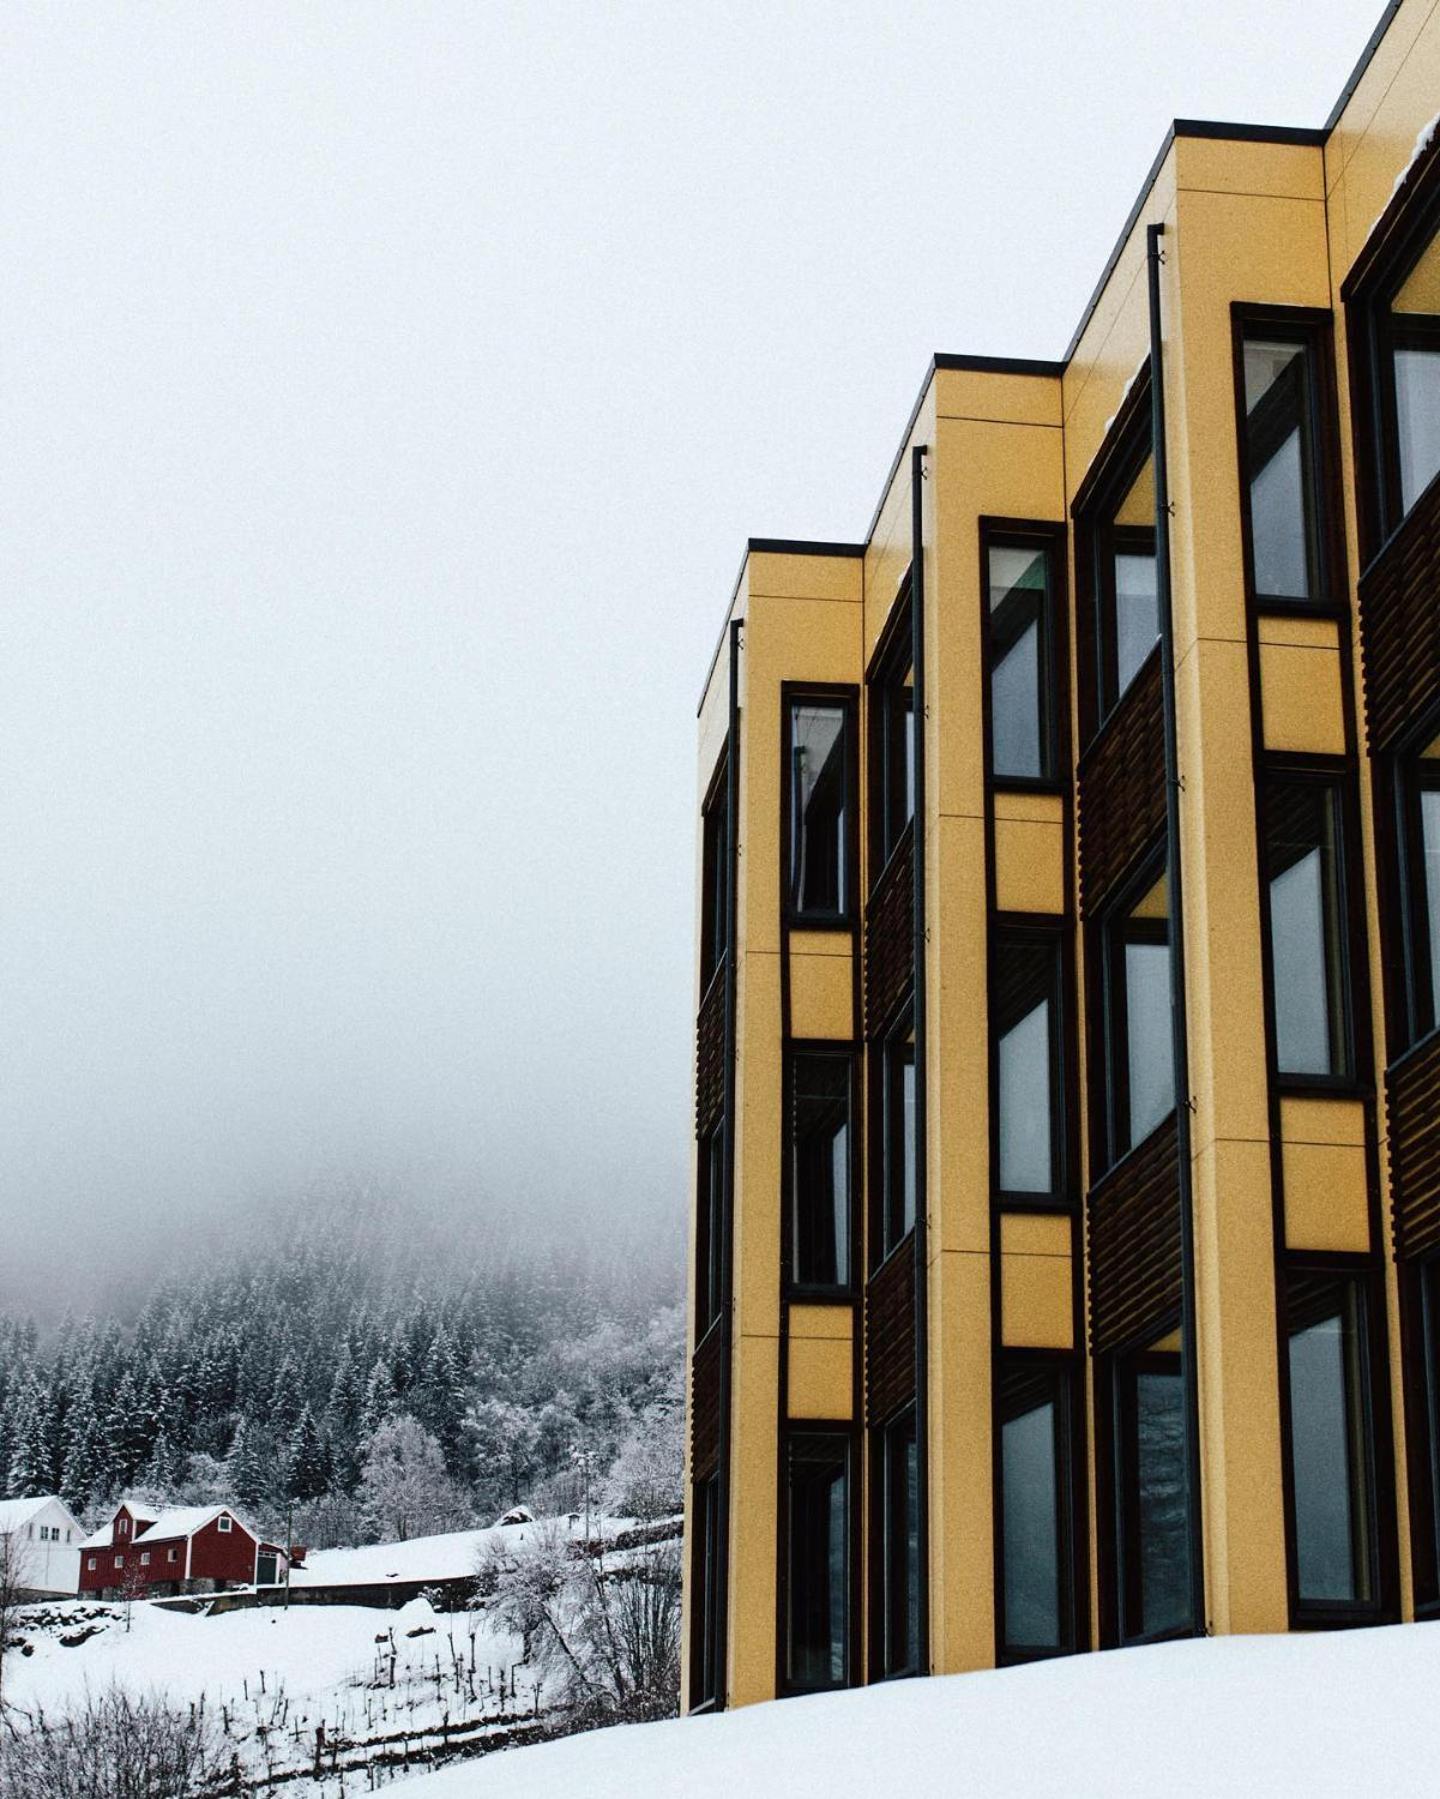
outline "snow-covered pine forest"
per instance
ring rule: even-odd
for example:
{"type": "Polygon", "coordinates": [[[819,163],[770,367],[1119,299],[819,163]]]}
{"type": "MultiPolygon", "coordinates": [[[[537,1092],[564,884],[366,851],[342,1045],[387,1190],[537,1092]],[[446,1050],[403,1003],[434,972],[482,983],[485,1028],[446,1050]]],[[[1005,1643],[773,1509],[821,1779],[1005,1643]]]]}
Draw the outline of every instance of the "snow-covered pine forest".
{"type": "Polygon", "coordinates": [[[0,1495],[57,1491],[89,1522],[123,1492],[179,1504],[227,1500],[273,1531],[290,1519],[294,1540],[314,1546],[405,1538],[487,1522],[519,1500],[548,1514],[600,1503],[634,1516],[657,1516],[679,1505],[683,1321],[677,1259],[615,1244],[605,1253],[518,1241],[459,1243],[340,1207],[333,1208],[293,1245],[208,1250],[203,1262],[165,1277],[128,1312],[41,1328],[28,1318],[0,1315],[0,1495]]]}

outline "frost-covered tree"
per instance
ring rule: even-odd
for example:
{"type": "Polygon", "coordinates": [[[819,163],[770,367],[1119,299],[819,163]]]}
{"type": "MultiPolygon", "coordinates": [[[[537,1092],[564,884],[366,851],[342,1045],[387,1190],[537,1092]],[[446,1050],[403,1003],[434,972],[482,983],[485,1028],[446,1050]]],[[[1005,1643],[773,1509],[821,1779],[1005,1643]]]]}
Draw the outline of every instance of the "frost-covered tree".
{"type": "Polygon", "coordinates": [[[403,1415],[383,1422],[368,1443],[362,1470],[359,1498],[365,1520],[380,1540],[408,1538],[459,1529],[467,1522],[467,1507],[446,1468],[440,1445],[413,1416],[403,1415]]]}
{"type": "Polygon", "coordinates": [[[307,1501],[317,1499],[327,1491],[330,1478],[330,1462],[326,1444],[310,1406],[306,1403],[288,1445],[285,1460],[285,1497],[292,1500],[307,1501]]]}

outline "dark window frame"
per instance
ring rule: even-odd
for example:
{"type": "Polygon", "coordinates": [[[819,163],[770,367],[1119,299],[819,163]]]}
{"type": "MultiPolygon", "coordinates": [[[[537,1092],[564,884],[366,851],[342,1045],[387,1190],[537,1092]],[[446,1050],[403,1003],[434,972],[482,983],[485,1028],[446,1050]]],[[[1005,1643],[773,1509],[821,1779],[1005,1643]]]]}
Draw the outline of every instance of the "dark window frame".
{"type": "Polygon", "coordinates": [[[907,786],[914,778],[910,763],[914,748],[911,607],[911,578],[908,570],[901,584],[865,679],[869,729],[867,750],[869,893],[873,896],[896,854],[904,854],[913,838],[912,816],[906,805],[907,786]]]}
{"type": "Polygon", "coordinates": [[[1395,1566],[1397,1551],[1393,1510],[1393,1459],[1390,1453],[1388,1393],[1389,1365],[1383,1278],[1368,1257],[1339,1253],[1304,1252],[1287,1254],[1276,1270],[1276,1300],[1279,1323],[1279,1379],[1283,1497],[1290,1629],[1298,1630],[1365,1626],[1394,1620],[1398,1615],[1395,1566]],[[1367,1500],[1371,1517],[1370,1561],[1372,1598],[1362,1601],[1315,1601],[1300,1598],[1289,1346],[1291,1335],[1290,1282],[1319,1278],[1351,1282],[1358,1288],[1362,1310],[1360,1397],[1365,1416],[1367,1500]]]}
{"type": "MultiPolygon", "coordinates": [[[[1068,763],[1068,699],[1066,627],[1068,610],[1066,575],[1067,530],[1062,522],[987,516],[981,517],[979,534],[984,656],[984,729],[986,778],[991,790],[1056,793],[1066,792],[1065,769],[1068,763]],[[1042,774],[1035,776],[997,773],[994,767],[993,673],[997,664],[998,634],[1013,630],[1013,621],[990,611],[989,551],[996,548],[1033,549],[1043,553],[1046,563],[1046,591],[1038,609],[1042,774]]],[[[1017,633],[1006,640],[1005,649],[1016,640],[1017,633]]]]}
{"type": "Polygon", "coordinates": [[[1087,754],[1159,650],[1159,640],[1122,692],[1116,692],[1117,668],[1113,557],[1126,549],[1155,554],[1154,526],[1117,526],[1112,521],[1153,450],[1150,402],[1149,359],[1139,369],[1070,508],[1075,526],[1076,606],[1081,750],[1087,754]]]}
{"type": "MultiPolygon", "coordinates": [[[[1362,570],[1377,560],[1408,514],[1401,497],[1393,367],[1394,337],[1390,308],[1392,301],[1440,229],[1440,137],[1436,136],[1408,173],[1379,220],[1341,288],[1341,298],[1346,307],[1352,425],[1357,471],[1357,506],[1362,570]]],[[[1431,492],[1440,478],[1438,473],[1425,492],[1431,492]]]]}
{"type": "Polygon", "coordinates": [[[1091,1107],[1091,1155],[1090,1184],[1091,1188],[1165,1125],[1169,1112],[1140,1138],[1129,1138],[1128,996],[1123,953],[1126,942],[1168,944],[1171,920],[1130,919],[1131,910],[1168,871],[1163,844],[1138,857],[1133,869],[1107,898],[1105,906],[1089,931],[1087,963],[1091,971],[1090,1000],[1087,1010],[1090,1033],[1089,1055],[1091,1107]]]}
{"type": "Polygon", "coordinates": [[[1138,1464],[1131,1447],[1138,1443],[1138,1432],[1131,1429],[1127,1409],[1138,1394],[1138,1377],[1144,1373],[1184,1374],[1181,1354],[1152,1347],[1180,1328],[1177,1314],[1150,1327],[1146,1343],[1117,1347],[1098,1359],[1096,1366],[1096,1439],[1099,1579],[1101,1584],[1101,1647],[1134,1646],[1189,1637],[1194,1633],[1189,1621],[1151,1632],[1129,1628],[1134,1616],[1143,1623],[1142,1565],[1130,1550],[1138,1535],[1133,1498],[1138,1492],[1138,1464]]]}
{"type": "Polygon", "coordinates": [[[1440,1618],[1440,1252],[1418,1261],[1400,1265],[1402,1348],[1406,1398],[1406,1435],[1415,1618],[1440,1618]]]}
{"type": "Polygon", "coordinates": [[[717,1708],[720,1685],[720,1670],[718,1664],[720,1610],[725,1601],[718,1585],[722,1558],[719,1537],[720,1503],[720,1477],[718,1470],[692,1486],[691,1608],[688,1710],[693,1713],[717,1708]]]}
{"type": "Polygon", "coordinates": [[[993,1201],[1007,1210],[1073,1211],[1076,1205],[1075,1102],[1069,1088],[1068,1069],[1072,1051],[1072,959],[1069,949],[1069,933],[1062,918],[1044,921],[1001,914],[992,916],[989,937],[989,1079],[992,1102],[989,1108],[991,1188],[993,1201]],[[1001,960],[1007,953],[1043,950],[1051,956],[1049,1043],[1051,1186],[1046,1192],[1001,1187],[1001,1154],[1000,1016],[1001,960]]]}
{"type": "Polygon", "coordinates": [[[782,1429],[781,1464],[784,1480],[780,1512],[776,1693],[781,1698],[858,1686],[861,1667],[860,1651],[861,1504],[857,1431],[849,1420],[808,1420],[788,1422],[782,1429]],[[813,1685],[796,1683],[790,1674],[793,1520],[789,1479],[791,1448],[796,1439],[807,1437],[834,1441],[842,1450],[847,1484],[846,1501],[846,1671],[841,1682],[813,1685]]]}
{"type": "Polygon", "coordinates": [[[1440,942],[1431,943],[1426,883],[1421,794],[1440,790],[1440,756],[1427,762],[1421,754],[1440,734],[1440,712],[1430,711],[1406,735],[1405,741],[1376,763],[1377,825],[1388,824],[1389,829],[1377,829],[1377,860],[1390,880],[1381,884],[1384,915],[1394,921],[1395,952],[1386,957],[1388,1061],[1394,1062],[1440,1029],[1440,1010],[1433,1001],[1432,959],[1440,955],[1440,942]],[[1382,891],[1393,883],[1393,893],[1382,891]]]}
{"type": "Polygon", "coordinates": [[[1334,314],[1328,309],[1284,307],[1233,302],[1231,313],[1242,553],[1247,609],[1273,616],[1347,617],[1349,612],[1349,580],[1344,527],[1344,501],[1339,449],[1339,412],[1334,350],[1334,314]],[[1315,513],[1313,552],[1316,596],[1312,597],[1261,595],[1255,590],[1249,458],[1249,424],[1245,398],[1244,347],[1248,338],[1294,343],[1303,349],[1311,399],[1308,439],[1309,468],[1315,513]]]}
{"type": "MultiPolygon", "coordinates": [[[[871,1432],[870,1504],[873,1522],[870,1561],[871,1566],[870,1683],[917,1677],[923,1672],[920,1662],[907,1657],[897,1664],[890,1651],[899,1624],[903,1621],[907,1642],[912,1628],[918,1633],[918,1619],[909,1619],[909,1541],[904,1537],[897,1541],[892,1535],[894,1489],[904,1476],[904,1458],[895,1458],[894,1445],[911,1442],[916,1444],[917,1479],[921,1478],[915,1402],[911,1401],[871,1432]],[[902,1594],[906,1602],[903,1611],[895,1603],[902,1594]]],[[[920,1497],[917,1490],[916,1527],[918,1536],[920,1497]]],[[[922,1557],[918,1577],[923,1582],[925,1575],[922,1557]]],[[[917,1594],[917,1611],[923,1608],[923,1596],[917,1594]]]]}
{"type": "Polygon", "coordinates": [[[862,1291],[864,1157],[862,1139],[862,1057],[860,1044],[844,1040],[795,1038],[786,1043],[783,1076],[784,1140],[782,1179],[782,1297],[787,1300],[855,1301],[862,1291]],[[794,1221],[798,1198],[795,1187],[795,1062],[805,1056],[845,1061],[849,1069],[849,1203],[847,1216],[849,1281],[830,1284],[798,1281],[795,1277],[794,1221]]]}
{"type": "Polygon", "coordinates": [[[914,1066],[913,1003],[909,1000],[900,1008],[886,1033],[870,1045],[871,1082],[868,1117],[871,1147],[871,1185],[870,1276],[894,1255],[912,1244],[915,1220],[897,1233],[894,1228],[897,1219],[904,1224],[904,1169],[902,1152],[904,1095],[903,1079],[893,1080],[891,1064],[904,1068],[908,1054],[909,1066],[914,1066]]]}
{"type": "Polygon", "coordinates": [[[725,940],[728,885],[730,874],[728,800],[728,747],[721,750],[701,808],[701,890],[699,959],[699,990],[702,1001],[725,964],[727,947],[725,940]]]}
{"type": "Polygon", "coordinates": [[[724,1124],[723,1117],[697,1140],[695,1275],[695,1336],[697,1347],[720,1321],[724,1311],[723,1276],[724,1124]]]}
{"type": "Polygon", "coordinates": [[[1365,934],[1363,875],[1358,865],[1360,826],[1353,773],[1344,759],[1318,756],[1268,757],[1257,769],[1256,786],[1259,900],[1267,1058],[1271,1086],[1278,1095],[1365,1095],[1374,1079],[1365,1020],[1368,1012],[1368,944],[1365,934]],[[1336,796],[1335,817],[1340,840],[1337,862],[1340,968],[1339,1012],[1346,1041],[1342,1071],[1321,1075],[1279,1070],[1278,1057],[1270,883],[1267,866],[1267,812],[1275,786],[1308,784],[1328,789],[1336,796]]]}
{"type": "Polygon", "coordinates": [[[1089,1539],[1086,1500],[1085,1380],[1082,1360],[1069,1351],[1009,1349],[997,1353],[994,1380],[995,1484],[994,1505],[995,1531],[996,1661],[1002,1667],[1078,1653],[1089,1646],[1088,1578],[1089,1539]],[[1047,1381],[1056,1410],[1055,1437],[1057,1550],[1060,1646],[1038,1646],[1009,1641],[1005,1571],[1005,1517],[1002,1432],[1014,1394],[1006,1392],[1007,1384],[1022,1378],[1047,1381]]]}
{"type": "Polygon", "coordinates": [[[859,689],[853,684],[787,682],[781,684],[781,862],[783,921],[795,930],[854,930],[859,916],[859,689]],[[796,845],[798,796],[793,778],[793,707],[806,704],[839,709],[844,714],[845,814],[841,852],[845,905],[837,910],[806,910],[799,905],[795,891],[794,857],[796,845]]]}

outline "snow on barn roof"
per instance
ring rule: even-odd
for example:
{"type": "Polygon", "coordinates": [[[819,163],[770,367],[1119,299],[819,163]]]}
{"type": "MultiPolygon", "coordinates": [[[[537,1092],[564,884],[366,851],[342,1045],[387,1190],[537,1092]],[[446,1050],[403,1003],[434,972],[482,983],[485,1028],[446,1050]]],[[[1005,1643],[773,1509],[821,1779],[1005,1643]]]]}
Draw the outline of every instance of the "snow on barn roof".
{"type": "Polygon", "coordinates": [[[45,1507],[55,1501],[55,1495],[43,1495],[36,1497],[29,1497],[0,1500],[0,1535],[14,1532],[30,1521],[45,1507]]]}
{"type": "Polygon", "coordinates": [[[258,1534],[241,1520],[233,1507],[224,1504],[171,1508],[161,1511],[126,1500],[116,1507],[109,1520],[78,1546],[83,1549],[103,1549],[112,1547],[114,1518],[123,1507],[134,1519],[138,1527],[132,1540],[152,1542],[190,1537],[215,1518],[228,1513],[251,1537],[258,1534]]]}

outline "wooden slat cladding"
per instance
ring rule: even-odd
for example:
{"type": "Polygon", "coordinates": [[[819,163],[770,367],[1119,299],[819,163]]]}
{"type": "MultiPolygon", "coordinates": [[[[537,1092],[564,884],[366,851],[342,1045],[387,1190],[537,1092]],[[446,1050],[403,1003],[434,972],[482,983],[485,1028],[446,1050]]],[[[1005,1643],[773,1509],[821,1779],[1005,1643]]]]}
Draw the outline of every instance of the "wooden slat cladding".
{"type": "Polygon", "coordinates": [[[1078,833],[1081,915],[1093,916],[1138,855],[1165,825],[1164,745],[1160,661],[1157,653],[1146,663],[1080,762],[1078,780],[1078,833]]]}
{"type": "Polygon", "coordinates": [[[717,1325],[710,1330],[693,1357],[691,1373],[690,1414],[691,1477],[695,1482],[708,1478],[718,1468],[720,1447],[721,1329],[717,1325]]]}
{"type": "Polygon", "coordinates": [[[907,1240],[881,1267],[867,1285],[865,1300],[866,1349],[865,1354],[866,1422],[873,1426],[884,1422],[915,1395],[915,1262],[913,1241],[907,1240]]]}
{"type": "Polygon", "coordinates": [[[1397,1255],[1417,1258],[1440,1246],[1440,1035],[1436,1033],[1390,1067],[1385,1080],[1394,1227],[1397,1255]]]}
{"type": "Polygon", "coordinates": [[[706,1136],[720,1118],[724,1101],[725,1021],[725,979],[723,962],[712,979],[702,1003],[697,1023],[696,1088],[696,1138],[706,1136]]]}
{"type": "Polygon", "coordinates": [[[1110,1171],[1089,1194],[1086,1211],[1089,1287],[1089,1327],[1092,1354],[1102,1354],[1117,1346],[1142,1340],[1178,1315],[1182,1291],[1182,1260],[1176,1120],[1172,1117],[1110,1171]]]}
{"type": "Polygon", "coordinates": [[[1388,749],[1440,696],[1440,481],[1425,492],[1362,577],[1359,586],[1363,681],[1368,746],[1373,754],[1388,749]]]}
{"type": "Polygon", "coordinates": [[[881,1034],[912,985],[914,930],[914,865],[912,825],[897,846],[867,907],[865,937],[865,1025],[867,1038],[881,1034]]]}

